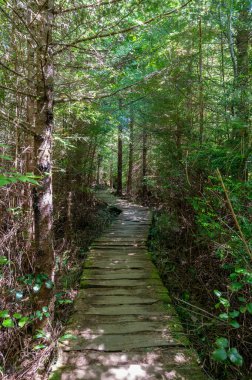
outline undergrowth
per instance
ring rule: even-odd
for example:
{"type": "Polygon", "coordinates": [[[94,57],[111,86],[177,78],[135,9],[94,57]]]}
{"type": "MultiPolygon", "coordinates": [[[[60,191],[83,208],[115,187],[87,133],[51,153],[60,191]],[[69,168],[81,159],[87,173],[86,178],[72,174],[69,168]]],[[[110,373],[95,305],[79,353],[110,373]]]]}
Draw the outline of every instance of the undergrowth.
{"type": "Polygon", "coordinates": [[[250,184],[225,180],[225,192],[218,178],[210,177],[200,192],[192,195],[189,191],[173,203],[171,199],[169,205],[165,208],[165,203],[154,214],[149,244],[153,257],[161,276],[171,295],[186,332],[197,351],[207,372],[216,379],[225,380],[243,380],[251,378],[249,374],[251,369],[251,332],[252,326],[251,271],[250,258],[246,248],[250,246],[251,239],[250,184]],[[236,223],[228,204],[228,197],[236,217],[236,223]],[[239,222],[241,232],[237,226],[239,222]]]}
{"type": "Polygon", "coordinates": [[[30,378],[45,379],[59,341],[64,340],[63,330],[72,310],[72,304],[77,292],[84,262],[89,245],[111,222],[116,214],[103,203],[96,199],[92,191],[75,191],[71,207],[71,213],[72,226],[71,235],[66,229],[68,222],[65,215],[64,196],[59,197],[55,204],[55,215],[59,215],[54,222],[55,237],[56,273],[54,284],[51,284],[43,274],[34,276],[34,253],[32,247],[28,243],[23,231],[29,231],[29,218],[24,213],[24,207],[14,207],[6,209],[4,202],[1,212],[6,222],[6,230],[3,224],[0,237],[2,241],[0,257],[1,281],[0,321],[2,325],[0,331],[0,377],[5,380],[24,380],[30,378]],[[40,289],[42,282],[54,287],[54,299],[55,307],[52,314],[46,307],[41,310],[34,309],[33,298],[40,289]],[[46,329],[36,329],[36,321],[47,317],[48,323],[46,329]]]}

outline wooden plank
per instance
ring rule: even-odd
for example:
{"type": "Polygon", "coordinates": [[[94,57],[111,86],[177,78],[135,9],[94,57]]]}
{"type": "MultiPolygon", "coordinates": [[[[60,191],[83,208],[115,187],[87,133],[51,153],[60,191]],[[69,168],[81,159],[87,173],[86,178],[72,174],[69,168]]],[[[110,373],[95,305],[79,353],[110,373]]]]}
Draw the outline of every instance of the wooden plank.
{"type": "Polygon", "coordinates": [[[95,325],[104,324],[113,324],[132,323],[142,321],[148,321],[148,322],[152,321],[162,323],[166,323],[170,326],[176,326],[181,325],[177,316],[177,315],[160,314],[154,315],[138,315],[134,314],[122,315],[106,315],[96,314],[91,317],[83,312],[82,307],[76,309],[76,312],[72,316],[69,322],[69,327],[72,327],[74,325],[82,325],[86,326],[86,323],[89,322],[91,327],[95,325]]]}
{"type": "MultiPolygon", "coordinates": [[[[109,334],[107,335],[131,334],[137,334],[143,332],[150,332],[155,333],[158,335],[165,333],[167,337],[172,335],[171,334],[170,326],[159,321],[135,321],[120,323],[104,323],[100,320],[99,323],[93,323],[89,321],[83,321],[74,326],[69,326],[67,332],[75,336],[79,335],[83,337],[87,337],[91,334],[96,335],[103,334],[101,335],[109,334]]],[[[177,333],[184,335],[181,325],[178,325],[177,333]]]]}
{"type": "MultiPolygon", "coordinates": [[[[83,276],[82,274],[81,280],[113,280],[120,279],[118,280],[129,279],[129,280],[136,279],[150,279],[152,275],[151,271],[148,269],[142,268],[144,269],[117,269],[119,270],[112,269],[108,269],[104,270],[100,269],[91,269],[87,271],[84,271],[83,276]]],[[[155,272],[154,271],[154,275],[158,278],[155,272]]]]}
{"type": "Polygon", "coordinates": [[[153,352],[147,352],[139,350],[134,352],[128,352],[123,354],[118,352],[111,353],[103,352],[105,353],[94,351],[86,351],[84,356],[82,352],[73,352],[63,353],[63,359],[70,367],[77,365],[82,368],[93,364],[91,363],[96,363],[104,369],[104,367],[119,367],[130,364],[138,364],[143,366],[148,365],[153,365],[153,368],[163,367],[163,362],[165,363],[165,367],[168,368],[171,366],[185,368],[183,367],[189,368],[192,366],[198,366],[197,361],[198,359],[194,351],[186,348],[168,347],[170,348],[163,348],[157,349],[153,352]]]}
{"type": "Polygon", "coordinates": [[[84,293],[83,295],[79,297],[82,299],[86,299],[90,305],[104,305],[108,306],[113,305],[134,305],[132,304],[140,305],[147,304],[151,305],[157,302],[160,302],[160,299],[156,298],[156,299],[148,297],[149,298],[143,299],[142,297],[129,295],[119,295],[98,296],[88,295],[88,293],[84,293]]]}
{"type": "Polygon", "coordinates": [[[131,287],[123,287],[113,288],[115,287],[94,288],[80,289],[78,296],[78,298],[84,298],[87,296],[93,297],[104,296],[133,296],[131,295],[137,296],[143,299],[148,298],[155,298],[157,297],[164,302],[170,303],[171,301],[166,289],[164,287],[148,286],[144,286],[135,288],[133,293],[131,287]]]}
{"type": "MultiPolygon", "coordinates": [[[[136,286],[142,287],[146,286],[147,281],[146,283],[145,279],[141,279],[141,280],[137,279],[133,279],[129,280],[130,279],[102,280],[89,279],[87,280],[81,280],[81,286],[86,288],[91,287],[126,287],[133,288],[138,287],[136,286]]],[[[161,280],[157,279],[154,279],[150,282],[154,285],[163,287],[161,280]]]]}
{"type": "Polygon", "coordinates": [[[153,268],[153,264],[147,260],[137,260],[139,261],[133,260],[120,260],[116,259],[105,260],[103,259],[96,261],[91,260],[86,263],[85,264],[85,268],[90,269],[104,269],[104,270],[113,268],[116,269],[136,269],[147,268],[150,270],[154,269],[153,268]]]}
{"type": "Polygon", "coordinates": [[[173,307],[167,305],[166,307],[160,302],[155,304],[155,308],[150,305],[139,304],[137,305],[115,305],[111,306],[103,305],[81,304],[79,301],[78,307],[81,311],[87,315],[106,315],[115,316],[126,315],[151,316],[164,315],[168,313],[171,315],[176,315],[175,311],[173,307]]]}
{"type": "Polygon", "coordinates": [[[122,351],[120,352],[142,348],[165,347],[180,347],[185,345],[178,340],[173,338],[169,334],[166,338],[164,333],[163,336],[152,333],[141,333],[132,335],[131,334],[105,335],[101,334],[95,338],[91,333],[91,339],[85,338],[84,339],[80,338],[76,340],[72,340],[64,343],[64,350],[78,351],[87,350],[91,350],[107,352],[122,351]]]}

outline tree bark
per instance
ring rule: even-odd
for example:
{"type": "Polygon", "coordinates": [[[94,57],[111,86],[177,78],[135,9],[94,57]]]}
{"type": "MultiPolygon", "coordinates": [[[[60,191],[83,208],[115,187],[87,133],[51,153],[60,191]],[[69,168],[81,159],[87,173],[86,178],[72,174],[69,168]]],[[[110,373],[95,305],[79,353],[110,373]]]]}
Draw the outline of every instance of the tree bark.
{"type": "Polygon", "coordinates": [[[134,113],[132,105],[131,108],[130,122],[129,126],[130,130],[129,147],[128,171],[127,182],[127,195],[131,196],[132,194],[133,174],[133,164],[134,144],[134,113]]]}
{"type": "Polygon", "coordinates": [[[204,100],[203,95],[204,97],[203,77],[203,59],[202,38],[202,20],[200,15],[199,22],[199,72],[199,126],[200,144],[202,147],[204,136],[203,137],[204,132],[204,100]]]}
{"type": "Polygon", "coordinates": [[[144,200],[147,196],[147,184],[146,180],[147,172],[147,161],[148,147],[147,148],[148,137],[147,132],[144,128],[143,133],[143,137],[142,156],[142,196],[144,200]]]}
{"type": "Polygon", "coordinates": [[[101,170],[102,156],[99,154],[98,153],[97,160],[97,171],[96,182],[96,186],[100,186],[101,182],[101,170]]]}
{"type": "Polygon", "coordinates": [[[241,154],[245,156],[248,150],[249,146],[249,102],[248,98],[249,72],[249,53],[248,55],[249,47],[250,32],[249,28],[251,19],[250,13],[249,2],[245,1],[243,7],[239,13],[237,31],[236,39],[237,57],[237,70],[236,93],[238,94],[237,109],[237,115],[241,124],[240,132],[241,146],[241,154]]]}
{"type": "MultiPolygon", "coordinates": [[[[123,186],[122,185],[123,164],[123,151],[122,132],[122,123],[120,122],[118,126],[118,154],[117,181],[117,195],[120,196],[122,195],[123,186]]],[[[119,103],[119,110],[121,110],[122,106],[122,101],[120,98],[119,103]]]]}
{"type": "MultiPolygon", "coordinates": [[[[36,35],[38,45],[36,51],[36,65],[37,70],[36,81],[37,99],[36,104],[35,127],[36,136],[34,141],[35,163],[36,174],[41,175],[40,186],[34,189],[34,196],[35,234],[35,243],[37,256],[36,265],[36,272],[45,274],[49,280],[54,281],[54,263],[53,234],[52,230],[53,220],[52,174],[52,142],[53,120],[53,93],[54,71],[52,49],[52,32],[54,0],[41,0],[35,2],[34,7],[39,12],[36,18],[36,35]]],[[[49,304],[52,293],[51,287],[43,286],[38,296],[38,305],[43,306],[49,304]]]]}

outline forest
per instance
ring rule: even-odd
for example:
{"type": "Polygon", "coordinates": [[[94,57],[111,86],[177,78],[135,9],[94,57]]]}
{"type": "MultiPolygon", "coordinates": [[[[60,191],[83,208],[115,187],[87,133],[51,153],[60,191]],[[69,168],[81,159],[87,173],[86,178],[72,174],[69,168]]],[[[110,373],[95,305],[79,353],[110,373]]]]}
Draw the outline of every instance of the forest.
{"type": "MultiPolygon", "coordinates": [[[[191,347],[196,352],[206,378],[222,380],[248,380],[252,378],[252,109],[252,50],[251,46],[252,0],[0,0],[0,163],[0,378],[7,380],[48,379],[60,345],[71,336],[64,331],[72,314],[89,246],[118,218],[120,210],[102,200],[98,193],[112,193],[117,198],[151,211],[152,215],[147,244],[154,263],[170,297],[191,347]]],[[[97,377],[89,379],[139,380],[143,377],[97,377]]],[[[90,378],[70,375],[51,379],[73,380],[90,378]]],[[[199,379],[195,377],[150,377],[145,378],[199,379]]]]}

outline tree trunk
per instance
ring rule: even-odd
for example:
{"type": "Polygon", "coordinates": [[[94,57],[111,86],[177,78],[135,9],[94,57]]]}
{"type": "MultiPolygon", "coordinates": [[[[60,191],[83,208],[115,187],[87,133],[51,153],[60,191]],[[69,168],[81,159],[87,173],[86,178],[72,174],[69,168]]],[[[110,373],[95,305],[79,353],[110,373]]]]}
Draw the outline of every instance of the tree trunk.
{"type": "MultiPolygon", "coordinates": [[[[123,151],[122,132],[122,123],[120,122],[118,126],[118,157],[117,184],[117,195],[121,196],[122,194],[122,183],[123,165],[123,151]]],[[[119,110],[121,110],[122,106],[122,101],[120,98],[119,103],[119,110]]]]}
{"type": "Polygon", "coordinates": [[[147,184],[146,180],[147,172],[147,159],[148,147],[147,149],[148,136],[146,131],[144,128],[143,133],[143,137],[142,156],[142,196],[144,200],[147,196],[147,184]]]}
{"type": "Polygon", "coordinates": [[[101,183],[101,169],[102,157],[99,153],[98,155],[97,160],[97,171],[96,182],[96,186],[99,186],[101,183]]]}
{"type": "Polygon", "coordinates": [[[127,183],[127,195],[131,196],[132,194],[132,190],[133,168],[133,164],[134,144],[134,114],[133,109],[131,106],[130,125],[129,123],[130,131],[129,150],[128,172],[127,183]]]}
{"type": "Polygon", "coordinates": [[[200,145],[204,144],[203,143],[204,135],[203,137],[204,131],[204,101],[203,97],[204,93],[203,80],[203,60],[202,39],[202,20],[200,15],[199,24],[199,127],[200,141],[200,145]]]}
{"type": "MultiPolygon", "coordinates": [[[[240,125],[239,131],[241,144],[241,154],[246,157],[249,147],[249,99],[248,89],[249,83],[249,46],[251,18],[250,14],[249,1],[244,1],[243,7],[239,13],[236,39],[237,57],[237,70],[236,93],[238,94],[237,105],[237,115],[239,119],[240,125]]],[[[242,177],[246,178],[245,168],[243,168],[244,172],[242,173],[242,177]]]]}
{"type": "MultiPolygon", "coordinates": [[[[37,95],[35,129],[37,135],[34,140],[35,162],[36,174],[41,175],[40,186],[34,189],[35,238],[35,243],[37,256],[36,265],[36,272],[45,274],[49,280],[53,281],[54,277],[54,265],[53,234],[52,230],[53,218],[52,177],[52,141],[53,119],[53,89],[54,73],[52,49],[52,35],[53,13],[54,0],[40,0],[33,5],[36,10],[36,4],[39,13],[36,18],[36,35],[38,44],[36,54],[37,75],[36,80],[37,95]]],[[[40,307],[49,304],[52,293],[50,281],[47,286],[43,285],[38,297],[38,304],[40,307]]]]}
{"type": "Polygon", "coordinates": [[[92,184],[93,178],[93,174],[95,159],[96,152],[97,148],[97,143],[95,139],[95,142],[93,144],[91,156],[90,161],[90,165],[89,165],[87,181],[87,186],[91,186],[92,184]]]}
{"type": "Polygon", "coordinates": [[[113,159],[111,159],[109,173],[109,185],[112,190],[114,185],[113,174],[113,159]]]}

